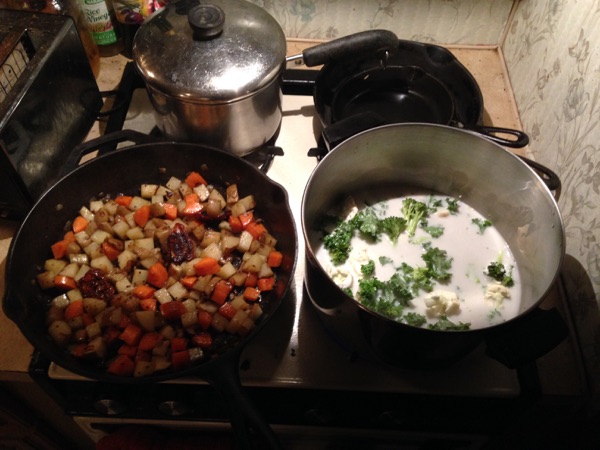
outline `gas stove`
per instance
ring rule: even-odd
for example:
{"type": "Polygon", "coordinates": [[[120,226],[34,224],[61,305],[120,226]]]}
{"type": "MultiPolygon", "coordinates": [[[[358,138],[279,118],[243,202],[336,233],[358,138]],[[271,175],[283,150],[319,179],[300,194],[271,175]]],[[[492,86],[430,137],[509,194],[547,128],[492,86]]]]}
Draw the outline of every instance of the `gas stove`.
{"type": "MultiPolygon", "coordinates": [[[[400,369],[372,359],[358,349],[349,349],[324,327],[313,308],[303,285],[304,249],[300,223],[302,194],[307,180],[318,162],[311,152],[318,144],[322,129],[311,96],[284,93],[282,124],[275,143],[283,151],[272,158],[267,174],[286,188],[299,235],[298,259],[292,289],[277,313],[243,350],[240,361],[240,374],[242,385],[288,448],[420,448],[424,445],[436,445],[441,448],[480,448],[503,437],[507,429],[516,429],[525,414],[551,397],[562,396],[557,367],[568,367],[576,383],[571,385],[567,397],[578,405],[586,390],[573,336],[539,360],[513,370],[489,357],[483,345],[451,367],[426,371],[400,369]]],[[[31,364],[33,377],[56,394],[67,410],[94,441],[124,425],[131,424],[157,426],[162,429],[229,433],[227,414],[218,396],[204,380],[187,378],[149,385],[111,385],[82,378],[52,363],[39,359],[31,364]]],[[[152,108],[144,89],[134,83],[135,89],[125,94],[129,106],[120,126],[148,134],[155,132],[152,108]]],[[[560,279],[543,304],[557,307],[569,321],[560,279]]],[[[105,124],[109,132],[121,121],[110,116],[105,124]]]]}

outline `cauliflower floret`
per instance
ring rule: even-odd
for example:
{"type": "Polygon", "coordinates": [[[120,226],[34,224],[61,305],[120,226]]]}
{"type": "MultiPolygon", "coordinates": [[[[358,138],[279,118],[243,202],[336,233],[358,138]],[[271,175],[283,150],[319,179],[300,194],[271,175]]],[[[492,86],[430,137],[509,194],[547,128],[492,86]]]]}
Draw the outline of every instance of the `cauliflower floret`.
{"type": "Polygon", "coordinates": [[[510,299],[510,292],[508,288],[499,283],[492,283],[487,285],[486,291],[484,297],[487,300],[493,303],[496,308],[500,307],[505,299],[510,299]]]}
{"type": "Polygon", "coordinates": [[[349,258],[349,262],[353,272],[358,277],[362,277],[361,266],[367,264],[370,260],[368,253],[366,248],[356,248],[351,251],[349,258]]]}
{"type": "Polygon", "coordinates": [[[343,289],[350,288],[353,283],[353,276],[345,267],[341,266],[329,266],[327,269],[327,273],[336,285],[343,289]]]}
{"type": "Polygon", "coordinates": [[[451,291],[439,290],[435,290],[425,296],[426,313],[429,318],[438,318],[442,316],[456,315],[460,313],[460,302],[457,294],[451,291]]]}

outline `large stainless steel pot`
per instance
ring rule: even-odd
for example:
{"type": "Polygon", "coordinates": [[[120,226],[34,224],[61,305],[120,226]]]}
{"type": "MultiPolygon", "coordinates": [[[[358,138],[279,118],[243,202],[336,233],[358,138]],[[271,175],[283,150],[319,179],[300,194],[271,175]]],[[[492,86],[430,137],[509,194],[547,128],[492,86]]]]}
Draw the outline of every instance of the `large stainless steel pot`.
{"type": "MultiPolygon", "coordinates": [[[[309,296],[327,327],[353,349],[361,349],[366,342],[369,352],[377,358],[401,367],[419,368],[444,366],[458,360],[486,339],[495,338],[506,332],[511,335],[513,326],[521,325],[523,320],[538,310],[538,305],[557,277],[565,250],[565,240],[562,221],[555,199],[545,184],[526,163],[497,144],[472,132],[446,126],[427,124],[397,124],[379,127],[357,134],[336,147],[321,160],[308,181],[302,201],[302,226],[306,247],[306,286],[309,296]],[[435,331],[402,324],[370,311],[335,285],[315,256],[318,245],[312,237],[326,210],[349,193],[386,185],[412,187],[460,198],[491,220],[505,239],[517,261],[522,283],[522,304],[518,316],[501,324],[482,329],[463,331],[435,331]]],[[[556,342],[547,341],[550,347],[541,351],[549,351],[556,342]]]]}
{"type": "MultiPolygon", "coordinates": [[[[178,141],[192,142],[218,147],[241,156],[251,152],[271,140],[276,134],[281,122],[281,75],[285,67],[287,46],[284,33],[277,21],[265,10],[245,0],[211,0],[210,4],[201,4],[196,0],[177,0],[149,17],[136,33],[132,52],[134,61],[146,84],[150,99],[154,107],[157,126],[165,135],[178,141]]],[[[370,54],[397,47],[398,39],[393,33],[383,30],[373,30],[348,36],[310,48],[292,58],[303,57],[307,65],[312,66],[362,53],[370,54]]]]}

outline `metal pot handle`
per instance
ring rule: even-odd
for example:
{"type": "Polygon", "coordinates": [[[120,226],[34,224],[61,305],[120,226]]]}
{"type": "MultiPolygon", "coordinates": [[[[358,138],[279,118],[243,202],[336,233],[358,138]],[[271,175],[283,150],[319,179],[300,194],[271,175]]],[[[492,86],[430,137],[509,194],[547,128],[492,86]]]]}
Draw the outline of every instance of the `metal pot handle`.
{"type": "Polygon", "coordinates": [[[370,30],[353,34],[326,42],[304,50],[302,54],[291,56],[286,58],[286,62],[296,62],[303,61],[306,66],[312,67],[324,64],[333,61],[337,61],[351,58],[353,59],[359,56],[377,54],[386,51],[392,52],[398,48],[399,42],[397,37],[393,32],[386,30],[370,30]]]}

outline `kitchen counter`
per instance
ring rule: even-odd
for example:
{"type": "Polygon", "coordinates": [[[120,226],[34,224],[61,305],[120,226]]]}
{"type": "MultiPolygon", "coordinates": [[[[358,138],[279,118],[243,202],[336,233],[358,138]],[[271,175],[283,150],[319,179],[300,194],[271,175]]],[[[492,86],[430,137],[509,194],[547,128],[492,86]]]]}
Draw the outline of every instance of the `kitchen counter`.
{"type": "MultiPolygon", "coordinates": [[[[502,55],[498,48],[476,47],[448,47],[456,56],[472,73],[479,84],[483,94],[485,107],[484,124],[515,129],[522,129],[502,55]]],[[[14,324],[0,310],[0,381],[23,381],[29,379],[28,368],[33,349],[14,324]]],[[[117,86],[123,69],[128,60],[120,55],[109,58],[103,58],[98,83],[101,90],[111,90],[117,86]]],[[[4,291],[4,273],[10,241],[16,230],[17,225],[3,220],[0,224],[0,290],[4,291]]],[[[559,379],[542,381],[550,384],[559,395],[578,395],[582,380],[573,381],[573,377],[578,377],[576,369],[559,379]]],[[[315,43],[308,41],[296,41],[290,40],[288,55],[300,53],[302,49],[315,43]]],[[[570,354],[568,350],[573,343],[566,341],[551,353],[570,354]]],[[[90,139],[97,136],[102,132],[103,124],[97,122],[89,134],[90,139]]],[[[556,359],[544,357],[544,361],[553,361],[556,359]]]]}

